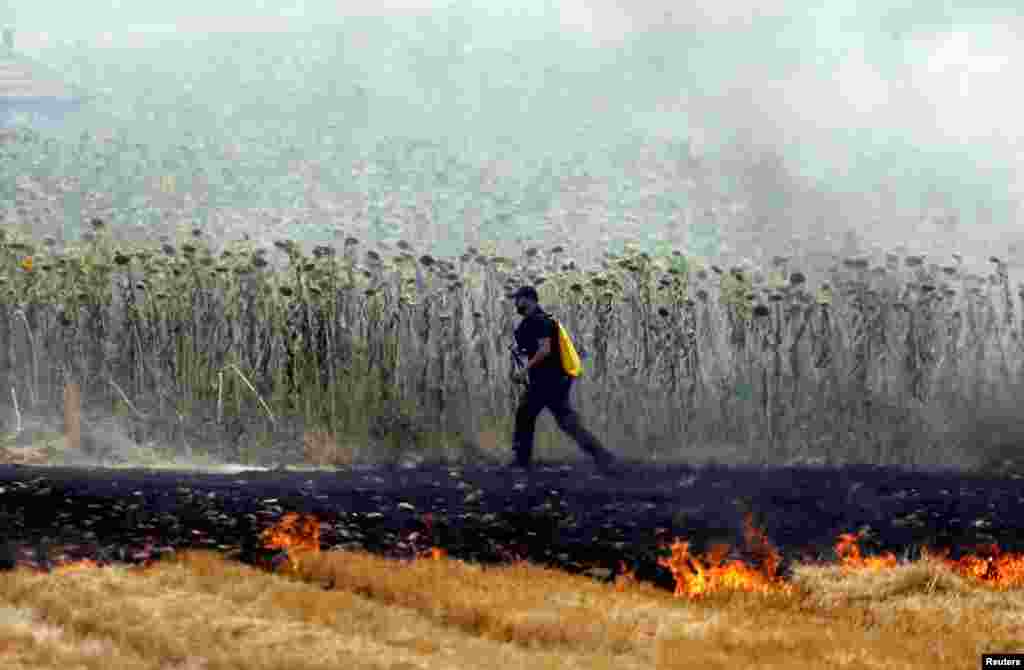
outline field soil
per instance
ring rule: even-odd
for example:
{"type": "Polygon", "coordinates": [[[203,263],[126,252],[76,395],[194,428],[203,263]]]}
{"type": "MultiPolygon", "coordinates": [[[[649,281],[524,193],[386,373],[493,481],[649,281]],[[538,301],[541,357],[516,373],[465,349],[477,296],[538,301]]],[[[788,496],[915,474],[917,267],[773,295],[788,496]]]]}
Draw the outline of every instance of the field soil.
{"type": "Polygon", "coordinates": [[[188,548],[213,549],[253,565],[280,560],[279,552],[264,548],[259,535],[291,512],[312,514],[320,521],[320,549],[362,549],[388,557],[411,558],[433,547],[444,548],[451,558],[486,564],[520,560],[607,580],[626,568],[639,579],[672,589],[672,574],[657,561],[674,538],[689,540],[694,554],[722,541],[734,547],[732,557],[744,559],[744,518],[763,531],[782,556],[781,575],[795,562],[833,562],[839,534],[859,531],[862,553],[893,552],[898,558],[917,559],[922,547],[949,548],[953,560],[981,545],[996,543],[1006,552],[1024,552],[1024,479],[971,476],[951,472],[918,473],[883,467],[711,467],[628,465],[616,477],[599,474],[588,464],[550,464],[529,473],[492,467],[460,467],[426,464],[410,467],[356,466],[331,470],[239,470],[212,472],[0,464],[0,567],[45,566],[84,559],[105,563],[145,563],[188,548]]]}

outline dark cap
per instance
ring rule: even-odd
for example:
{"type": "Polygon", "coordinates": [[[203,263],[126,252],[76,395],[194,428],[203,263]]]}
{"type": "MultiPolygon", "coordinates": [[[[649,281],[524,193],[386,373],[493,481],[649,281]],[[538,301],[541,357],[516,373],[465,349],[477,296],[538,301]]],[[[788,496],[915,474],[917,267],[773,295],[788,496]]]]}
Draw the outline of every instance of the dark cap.
{"type": "Polygon", "coordinates": [[[520,298],[527,298],[537,302],[539,299],[538,294],[535,288],[531,286],[523,286],[516,290],[510,297],[513,300],[520,298]]]}

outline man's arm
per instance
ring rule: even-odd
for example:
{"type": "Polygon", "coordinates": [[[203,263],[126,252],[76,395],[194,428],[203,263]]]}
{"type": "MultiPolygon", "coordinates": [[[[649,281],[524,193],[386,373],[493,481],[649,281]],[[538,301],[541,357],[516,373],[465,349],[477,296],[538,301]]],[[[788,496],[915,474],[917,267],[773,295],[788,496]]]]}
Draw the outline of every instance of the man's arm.
{"type": "Polygon", "coordinates": [[[539,347],[536,353],[528,362],[526,368],[530,369],[542,362],[551,352],[551,337],[539,338],[539,347]]]}

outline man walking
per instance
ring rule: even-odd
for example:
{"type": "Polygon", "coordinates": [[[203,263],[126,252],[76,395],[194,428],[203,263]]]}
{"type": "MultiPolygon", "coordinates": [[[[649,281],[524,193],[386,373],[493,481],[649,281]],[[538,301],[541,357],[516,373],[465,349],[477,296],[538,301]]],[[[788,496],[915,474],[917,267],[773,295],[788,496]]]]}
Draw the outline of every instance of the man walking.
{"type": "Polygon", "coordinates": [[[542,410],[546,408],[552,412],[561,430],[574,439],[580,448],[592,457],[600,470],[609,474],[613,471],[616,458],[581,423],[578,415],[570,405],[569,396],[574,379],[565,372],[561,359],[558,340],[558,328],[554,319],[539,307],[537,290],[530,286],[523,286],[513,294],[517,311],[523,318],[514,334],[518,352],[527,357],[525,368],[513,372],[513,382],[527,384],[527,391],[517,410],[513,445],[515,456],[512,467],[530,469],[536,420],[542,410]]]}

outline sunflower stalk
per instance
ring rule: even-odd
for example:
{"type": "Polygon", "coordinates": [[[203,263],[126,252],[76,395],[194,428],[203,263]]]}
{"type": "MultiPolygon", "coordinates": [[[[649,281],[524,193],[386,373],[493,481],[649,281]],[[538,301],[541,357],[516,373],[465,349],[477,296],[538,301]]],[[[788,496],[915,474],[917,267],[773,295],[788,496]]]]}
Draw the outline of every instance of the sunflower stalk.
{"type": "Polygon", "coordinates": [[[23,429],[22,416],[19,405],[16,389],[12,386],[11,391],[11,395],[16,422],[15,429],[15,434],[20,435],[23,429]]]}
{"type": "Polygon", "coordinates": [[[33,334],[32,329],[23,310],[19,309],[14,312],[22,324],[30,347],[30,353],[32,365],[32,374],[28,381],[29,395],[29,408],[34,407],[38,400],[37,395],[37,391],[39,379],[39,369],[38,352],[35,337],[33,334]]]}
{"type": "Polygon", "coordinates": [[[276,425],[276,419],[273,413],[262,396],[255,387],[238,367],[233,364],[229,364],[227,367],[233,370],[241,380],[253,393],[255,395],[265,411],[272,425],[276,425]]]}

